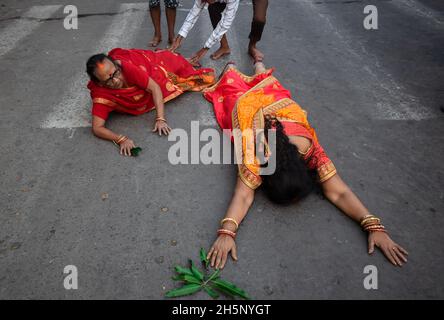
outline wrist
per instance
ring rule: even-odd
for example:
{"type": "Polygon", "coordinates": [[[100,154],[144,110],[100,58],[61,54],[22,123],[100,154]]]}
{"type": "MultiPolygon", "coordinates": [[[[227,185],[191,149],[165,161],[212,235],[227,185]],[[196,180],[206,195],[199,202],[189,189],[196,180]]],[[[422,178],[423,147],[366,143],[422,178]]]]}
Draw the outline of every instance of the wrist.
{"type": "Polygon", "coordinates": [[[128,140],[128,137],[124,135],[119,135],[117,138],[112,140],[115,145],[120,145],[124,142],[128,140]]]}
{"type": "Polygon", "coordinates": [[[218,228],[217,233],[219,236],[224,235],[225,235],[232,238],[234,241],[236,237],[236,233],[231,231],[227,229],[219,229],[218,228]]]}

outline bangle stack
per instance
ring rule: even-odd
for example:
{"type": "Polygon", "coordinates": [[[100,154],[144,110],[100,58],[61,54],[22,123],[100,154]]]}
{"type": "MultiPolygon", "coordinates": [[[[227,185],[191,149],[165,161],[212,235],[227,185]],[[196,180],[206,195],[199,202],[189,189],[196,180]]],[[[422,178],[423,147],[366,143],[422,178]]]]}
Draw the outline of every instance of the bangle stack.
{"type": "Polygon", "coordinates": [[[219,229],[217,232],[218,236],[219,235],[223,234],[228,235],[234,239],[235,239],[236,235],[236,233],[226,229],[219,229]]]}
{"type": "Polygon", "coordinates": [[[229,236],[233,238],[235,241],[236,234],[237,233],[230,230],[223,228],[224,223],[226,222],[230,222],[235,225],[236,228],[235,231],[239,228],[239,224],[238,223],[235,219],[231,218],[225,218],[220,221],[221,229],[218,229],[217,232],[218,235],[224,234],[229,236]]]}
{"type": "Polygon", "coordinates": [[[123,135],[119,135],[118,139],[117,140],[113,140],[113,142],[115,145],[119,145],[125,141],[128,140],[128,137],[123,135]]]}
{"type": "Polygon", "coordinates": [[[165,118],[160,117],[156,117],[156,121],[160,121],[167,122],[165,118]]]}
{"type": "Polygon", "coordinates": [[[236,232],[239,227],[239,226],[238,222],[235,219],[231,218],[225,218],[221,220],[220,223],[221,227],[223,227],[223,224],[226,222],[230,222],[234,224],[236,228],[236,232]]]}
{"type": "Polygon", "coordinates": [[[380,219],[373,215],[366,215],[361,219],[360,224],[364,231],[373,232],[387,232],[384,227],[381,223],[380,219]]]}

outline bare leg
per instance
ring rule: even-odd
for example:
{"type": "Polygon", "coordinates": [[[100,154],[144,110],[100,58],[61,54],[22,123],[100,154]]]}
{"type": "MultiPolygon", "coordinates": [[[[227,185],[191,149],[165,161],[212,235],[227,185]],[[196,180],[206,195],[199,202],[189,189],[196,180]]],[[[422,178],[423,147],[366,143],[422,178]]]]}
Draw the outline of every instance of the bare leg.
{"type": "Polygon", "coordinates": [[[217,60],[221,58],[226,55],[229,55],[231,52],[226,35],[223,35],[223,36],[220,42],[220,48],[213,53],[210,57],[214,60],[217,60]]]}
{"type": "MultiPolygon", "coordinates": [[[[209,5],[208,9],[210,17],[211,22],[214,30],[216,28],[221,19],[222,13],[225,9],[226,5],[225,3],[214,3],[210,5],[209,5]]],[[[230,54],[231,52],[226,35],[224,35],[221,40],[220,43],[220,48],[216,51],[210,56],[213,60],[217,60],[221,58],[226,55],[230,54]]]]}
{"type": "Polygon", "coordinates": [[[161,41],[161,14],[161,10],[160,5],[154,7],[150,7],[150,13],[152,21],[154,26],[155,32],[152,40],[149,44],[149,45],[156,48],[161,41]]]}
{"type": "Polygon", "coordinates": [[[255,62],[262,61],[264,57],[263,53],[256,48],[256,44],[260,41],[262,34],[266,21],[266,14],[268,6],[268,0],[253,0],[253,20],[251,26],[251,31],[249,37],[250,41],[248,47],[248,52],[255,62]]]}
{"type": "Polygon", "coordinates": [[[174,27],[175,29],[176,12],[176,8],[166,8],[166,14],[168,29],[168,44],[171,45],[174,40],[175,36],[174,27]]]}

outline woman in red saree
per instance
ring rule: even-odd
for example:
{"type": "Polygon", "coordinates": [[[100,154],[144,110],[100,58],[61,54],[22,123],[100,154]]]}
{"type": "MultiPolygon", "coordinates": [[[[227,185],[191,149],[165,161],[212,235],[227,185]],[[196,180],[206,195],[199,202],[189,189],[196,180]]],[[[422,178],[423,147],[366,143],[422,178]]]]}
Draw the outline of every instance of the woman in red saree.
{"type": "Polygon", "coordinates": [[[334,165],[320,145],[314,129],[309,124],[306,113],[296,102],[291,99],[291,95],[272,74],[273,70],[266,70],[262,62],[256,62],[256,75],[251,77],[244,75],[232,65],[228,65],[226,70],[215,85],[204,90],[204,97],[213,103],[217,120],[222,129],[232,129],[236,154],[240,155],[238,167],[238,178],[233,197],[224,218],[220,221],[221,227],[217,232],[218,236],[207,256],[213,267],[223,268],[231,251],[232,259],[237,260],[235,239],[237,230],[253,202],[255,189],[261,186],[272,201],[282,204],[287,204],[299,200],[308,195],[316,182],[320,185],[327,199],[355,221],[359,222],[364,231],[368,232],[368,252],[373,254],[374,246],[379,247],[390,261],[397,266],[402,266],[406,261],[407,252],[389,237],[380,219],[370,213],[357,197],[339,176],[334,165]],[[257,141],[248,143],[261,137],[256,133],[265,128],[264,150],[274,142],[275,150],[268,154],[268,164],[274,155],[275,165],[275,172],[265,174],[257,156],[257,141]],[[268,139],[270,129],[275,135],[275,141],[268,139]],[[313,180],[313,171],[316,176],[313,180]]]}
{"type": "Polygon", "coordinates": [[[153,131],[167,135],[171,130],[167,123],[164,112],[164,103],[176,97],[186,91],[199,91],[214,83],[214,69],[203,69],[195,70],[187,60],[178,54],[165,50],[154,51],[137,49],[126,49],[116,48],[110,51],[108,55],[100,54],[92,56],[87,63],[87,72],[90,78],[88,85],[93,103],[92,108],[92,128],[95,136],[112,141],[120,146],[120,154],[131,155],[130,150],[135,146],[133,141],[126,136],[117,134],[106,128],[105,123],[110,113],[114,111],[136,115],[145,113],[155,108],[157,115],[153,131]]]}

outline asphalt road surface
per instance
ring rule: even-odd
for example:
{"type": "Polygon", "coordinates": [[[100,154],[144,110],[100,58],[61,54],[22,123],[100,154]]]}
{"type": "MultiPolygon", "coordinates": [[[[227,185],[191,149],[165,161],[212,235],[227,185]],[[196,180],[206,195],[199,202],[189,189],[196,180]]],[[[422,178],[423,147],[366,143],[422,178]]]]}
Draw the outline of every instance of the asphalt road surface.
{"type": "MultiPolygon", "coordinates": [[[[111,129],[129,136],[144,150],[138,158],[121,157],[112,143],[93,137],[90,126],[90,101],[86,87],[85,62],[90,55],[117,47],[146,48],[153,32],[147,1],[85,0],[18,1],[0,0],[0,7],[0,189],[0,298],[37,299],[162,299],[166,291],[177,286],[171,279],[174,264],[185,265],[189,257],[197,261],[199,248],[209,248],[232,195],[236,174],[235,165],[170,164],[167,151],[175,143],[151,133],[155,114],[151,112],[142,116],[113,115],[108,124],[111,129]],[[76,5],[80,16],[77,31],[63,28],[65,5],[76,5]],[[75,265],[78,271],[78,290],[66,290],[63,284],[66,265],[75,265]]],[[[224,278],[233,281],[257,299],[444,299],[444,216],[444,2],[437,0],[295,0],[270,2],[264,36],[258,47],[266,54],[265,65],[275,68],[275,74],[307,111],[322,144],[343,178],[372,212],[382,218],[392,237],[410,252],[409,261],[403,268],[392,267],[379,251],[372,256],[367,255],[366,236],[355,223],[342,214],[320,195],[314,194],[297,206],[282,207],[274,205],[259,191],[237,237],[239,262],[229,261],[223,272],[224,278]],[[378,8],[378,30],[365,30],[363,8],[370,3],[378,8]],[[364,268],[372,264],[378,269],[378,290],[364,289],[364,268]]],[[[211,105],[198,93],[187,93],[166,104],[166,114],[172,127],[190,131],[190,121],[199,121],[201,128],[217,128],[211,105]]],[[[236,20],[228,35],[232,55],[214,63],[207,56],[202,63],[219,71],[228,60],[235,60],[241,72],[252,73],[252,63],[246,52],[252,13],[252,1],[241,1],[236,20]]],[[[188,56],[202,47],[211,30],[209,15],[205,12],[184,43],[181,53],[188,56]]],[[[192,0],[183,0],[177,12],[176,32],[192,5],[192,0]]],[[[165,19],[162,15],[164,47],[167,39],[165,19]]],[[[191,299],[208,299],[203,292],[191,299]]]]}

